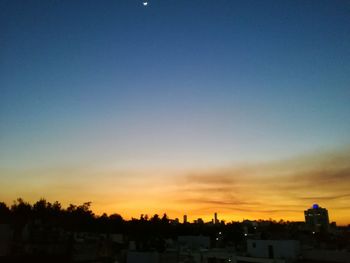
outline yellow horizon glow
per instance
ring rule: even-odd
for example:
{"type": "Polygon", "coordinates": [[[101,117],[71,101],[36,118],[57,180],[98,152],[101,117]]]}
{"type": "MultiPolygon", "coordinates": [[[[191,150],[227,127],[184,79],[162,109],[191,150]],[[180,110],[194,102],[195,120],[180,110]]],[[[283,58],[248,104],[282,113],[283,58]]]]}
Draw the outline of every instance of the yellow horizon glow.
{"type": "Polygon", "coordinates": [[[58,200],[65,208],[71,203],[78,205],[88,201],[92,201],[92,210],[97,214],[108,213],[106,214],[119,213],[124,219],[137,218],[142,214],[154,215],[166,213],[169,217],[182,219],[185,213],[191,221],[200,218],[209,222],[213,217],[214,212],[219,213],[219,218],[227,222],[234,221],[267,219],[290,221],[304,221],[304,210],[311,207],[313,203],[318,203],[321,207],[328,208],[330,221],[334,221],[339,225],[346,225],[350,223],[350,209],[348,205],[350,198],[348,191],[350,187],[350,166],[349,162],[350,150],[331,154],[319,154],[260,164],[248,164],[237,166],[216,168],[178,169],[170,168],[127,170],[106,169],[86,167],[82,168],[46,168],[25,170],[21,169],[2,169],[1,173],[7,175],[0,187],[0,201],[4,201],[10,205],[14,199],[21,197],[26,201],[33,203],[43,197],[51,202],[58,200]]]}

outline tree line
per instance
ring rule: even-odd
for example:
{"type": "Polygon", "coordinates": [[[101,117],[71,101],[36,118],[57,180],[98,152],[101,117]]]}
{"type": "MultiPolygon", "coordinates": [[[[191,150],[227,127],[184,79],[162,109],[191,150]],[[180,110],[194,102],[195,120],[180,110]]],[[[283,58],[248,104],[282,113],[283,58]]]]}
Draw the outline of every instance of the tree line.
{"type": "Polygon", "coordinates": [[[122,216],[116,213],[109,215],[105,214],[99,215],[94,214],[91,208],[91,202],[86,202],[80,205],[70,204],[67,208],[63,208],[61,204],[57,201],[52,203],[44,199],[39,200],[33,204],[28,203],[19,197],[11,206],[7,206],[4,202],[0,202],[0,224],[9,224],[17,231],[22,231],[24,226],[30,224],[39,223],[48,229],[56,228],[60,228],[66,231],[73,232],[119,233],[124,234],[137,240],[147,240],[156,238],[173,238],[182,235],[208,235],[214,238],[219,231],[230,230],[225,232],[230,234],[227,238],[241,239],[243,236],[243,230],[240,223],[224,224],[220,224],[209,227],[207,225],[199,223],[195,224],[191,223],[186,224],[182,224],[171,221],[165,213],[161,217],[157,214],[150,217],[146,215],[141,215],[139,219],[124,220],[122,216]]]}

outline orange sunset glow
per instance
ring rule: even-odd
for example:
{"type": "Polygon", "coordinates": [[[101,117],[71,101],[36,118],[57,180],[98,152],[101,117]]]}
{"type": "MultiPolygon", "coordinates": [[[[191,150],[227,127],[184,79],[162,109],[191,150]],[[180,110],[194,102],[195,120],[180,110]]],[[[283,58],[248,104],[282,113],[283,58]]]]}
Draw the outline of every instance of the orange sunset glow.
{"type": "Polygon", "coordinates": [[[91,200],[93,209],[97,214],[118,212],[126,218],[138,217],[142,214],[162,214],[165,210],[171,218],[181,218],[186,213],[193,220],[200,217],[210,222],[214,212],[218,212],[221,220],[232,221],[239,221],[243,219],[267,219],[299,221],[303,221],[303,210],[308,208],[314,203],[319,203],[330,209],[330,219],[340,224],[347,224],[350,220],[350,209],[348,205],[350,198],[348,191],[350,184],[346,179],[350,169],[348,160],[350,155],[349,149],[337,152],[305,155],[298,158],[261,163],[211,168],[203,168],[179,170],[164,167],[157,169],[126,170],[122,171],[85,167],[32,169],[28,170],[6,171],[10,176],[2,185],[1,198],[10,204],[19,196],[28,201],[34,201],[43,197],[51,201],[60,200],[66,206],[72,203],[81,203],[91,200]],[[13,179],[24,175],[29,179],[16,182],[16,187],[11,187],[13,179]],[[67,176],[63,180],[59,179],[63,173],[67,176]],[[35,178],[35,186],[31,181],[35,178]]]}
{"type": "Polygon", "coordinates": [[[89,202],[94,215],[119,213],[124,219],[138,218],[142,215],[166,214],[171,218],[182,219],[185,214],[191,222],[199,218],[210,221],[216,211],[220,220],[233,221],[268,219],[290,221],[304,221],[304,211],[316,204],[329,210],[329,220],[343,226],[350,224],[350,24],[349,5],[347,1],[298,2],[292,1],[140,1],[16,1],[0,1],[0,201],[10,207],[18,197],[32,204],[42,198],[52,202],[59,201],[64,208],[89,202]]]}

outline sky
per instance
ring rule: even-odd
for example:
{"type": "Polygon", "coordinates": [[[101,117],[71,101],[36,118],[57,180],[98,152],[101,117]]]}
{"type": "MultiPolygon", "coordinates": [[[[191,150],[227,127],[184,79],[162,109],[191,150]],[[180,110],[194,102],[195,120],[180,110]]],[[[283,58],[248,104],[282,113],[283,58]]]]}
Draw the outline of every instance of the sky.
{"type": "Polygon", "coordinates": [[[350,1],[307,1],[151,0],[146,7],[138,0],[82,1],[55,0],[39,1],[17,1],[1,0],[0,8],[0,200],[10,204],[19,197],[32,202],[41,198],[61,201],[64,205],[92,201],[92,207],[96,214],[118,212],[126,218],[137,217],[141,214],[167,213],[171,217],[212,218],[214,212],[227,221],[234,220],[267,218],[303,221],[304,210],[316,203],[329,209],[330,219],[341,224],[350,224],[350,67],[350,1]]]}

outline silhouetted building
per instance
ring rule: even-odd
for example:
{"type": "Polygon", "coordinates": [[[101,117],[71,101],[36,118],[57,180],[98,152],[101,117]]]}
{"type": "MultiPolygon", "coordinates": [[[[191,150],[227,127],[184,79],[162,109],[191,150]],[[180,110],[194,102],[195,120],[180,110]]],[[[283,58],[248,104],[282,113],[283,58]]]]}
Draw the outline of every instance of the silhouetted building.
{"type": "Polygon", "coordinates": [[[304,212],[306,225],[312,229],[314,231],[327,230],[329,225],[329,221],[328,210],[324,208],[319,207],[316,203],[311,208],[305,211],[304,212]]]}
{"type": "MultiPolygon", "coordinates": [[[[288,262],[294,262],[299,256],[301,252],[300,246],[300,242],[296,240],[247,240],[247,251],[250,256],[258,258],[282,259],[288,259],[288,262]]],[[[257,260],[253,262],[258,262],[257,260]]]]}
{"type": "Polygon", "coordinates": [[[139,262],[150,263],[157,263],[160,261],[159,258],[159,253],[154,251],[128,251],[127,255],[127,259],[126,262],[129,263],[139,262]]]}
{"type": "Polygon", "coordinates": [[[214,224],[218,224],[219,222],[216,211],[214,214],[214,224]]]}
{"type": "Polygon", "coordinates": [[[208,236],[194,236],[191,235],[187,236],[178,236],[178,242],[180,249],[181,250],[186,249],[197,250],[201,248],[206,248],[206,249],[210,248],[210,237],[208,236]]]}
{"type": "Polygon", "coordinates": [[[187,215],[184,215],[183,218],[183,223],[186,224],[187,222],[187,215]]]}

